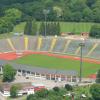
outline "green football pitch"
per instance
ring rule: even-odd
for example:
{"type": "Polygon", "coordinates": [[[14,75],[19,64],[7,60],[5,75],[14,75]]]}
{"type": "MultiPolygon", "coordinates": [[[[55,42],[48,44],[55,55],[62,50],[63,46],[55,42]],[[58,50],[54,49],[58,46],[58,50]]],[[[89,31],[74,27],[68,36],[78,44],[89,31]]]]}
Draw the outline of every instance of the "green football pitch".
{"type": "MultiPolygon", "coordinates": [[[[80,61],[76,60],[67,59],[54,57],[55,56],[50,56],[38,54],[32,54],[34,55],[30,55],[22,57],[13,61],[14,62],[21,64],[24,64],[34,66],[46,68],[51,69],[57,69],[61,70],[59,69],[64,70],[75,70],[79,72],[80,66],[80,61]]],[[[83,76],[86,77],[90,75],[91,74],[93,74],[97,72],[98,70],[99,68],[100,70],[100,64],[96,64],[87,62],[83,62],[83,76]]]]}

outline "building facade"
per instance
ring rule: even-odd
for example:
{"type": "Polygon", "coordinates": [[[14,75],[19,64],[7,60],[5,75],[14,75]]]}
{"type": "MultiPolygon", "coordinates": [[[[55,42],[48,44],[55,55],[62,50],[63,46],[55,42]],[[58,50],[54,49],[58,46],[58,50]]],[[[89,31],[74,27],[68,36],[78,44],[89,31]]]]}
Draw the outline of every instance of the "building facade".
{"type": "Polygon", "coordinates": [[[23,76],[27,78],[30,77],[31,77],[44,80],[49,80],[60,81],[73,82],[77,82],[78,80],[78,73],[76,71],[72,70],[64,71],[66,70],[60,70],[52,69],[42,68],[34,66],[30,66],[26,65],[18,64],[13,63],[4,61],[0,61],[0,71],[1,75],[3,72],[3,65],[8,64],[12,65],[15,70],[17,71],[17,75],[19,76],[23,76]]]}

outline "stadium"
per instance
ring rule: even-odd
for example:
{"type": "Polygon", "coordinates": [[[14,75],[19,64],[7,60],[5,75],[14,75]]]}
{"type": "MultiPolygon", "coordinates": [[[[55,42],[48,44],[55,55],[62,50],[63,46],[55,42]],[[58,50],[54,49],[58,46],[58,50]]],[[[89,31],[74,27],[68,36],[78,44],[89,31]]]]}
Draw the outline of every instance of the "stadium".
{"type": "Polygon", "coordinates": [[[6,64],[8,63],[12,64],[17,71],[17,72],[23,74],[21,75],[26,75],[26,73],[30,75],[35,75],[33,76],[45,78],[51,80],[65,80],[67,75],[67,81],[76,81],[76,78],[79,77],[80,65],[80,52],[81,50],[80,43],[84,43],[84,45],[82,48],[83,67],[82,77],[85,78],[95,78],[95,75],[100,66],[100,41],[96,39],[88,39],[68,37],[60,37],[54,36],[56,37],[49,36],[43,37],[45,36],[13,36],[15,37],[4,39],[0,39],[0,65],[6,64]],[[43,74],[46,73],[45,75],[43,74]]]}

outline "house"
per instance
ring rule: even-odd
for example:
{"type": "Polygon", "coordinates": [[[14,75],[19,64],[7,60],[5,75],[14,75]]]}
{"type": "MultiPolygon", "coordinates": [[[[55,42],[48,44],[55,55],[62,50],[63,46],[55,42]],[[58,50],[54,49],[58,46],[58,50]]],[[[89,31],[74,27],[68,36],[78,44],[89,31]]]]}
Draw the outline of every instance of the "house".
{"type": "Polygon", "coordinates": [[[23,82],[25,83],[6,83],[0,84],[0,91],[2,95],[3,96],[7,96],[5,97],[10,96],[10,90],[12,85],[16,85],[19,86],[18,96],[24,95],[25,94],[29,95],[30,94],[34,94],[34,85],[33,87],[32,83],[28,82],[23,82]]]}

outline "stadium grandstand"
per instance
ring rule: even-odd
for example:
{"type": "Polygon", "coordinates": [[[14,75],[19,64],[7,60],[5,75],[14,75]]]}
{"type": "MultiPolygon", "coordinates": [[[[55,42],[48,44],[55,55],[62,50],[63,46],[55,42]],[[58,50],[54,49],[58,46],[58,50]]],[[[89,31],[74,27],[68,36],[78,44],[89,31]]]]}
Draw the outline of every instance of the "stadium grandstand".
{"type": "Polygon", "coordinates": [[[19,37],[14,37],[5,39],[1,39],[0,42],[0,53],[15,52],[20,53],[26,51],[37,51],[46,52],[57,53],[71,55],[76,56],[80,56],[80,49],[81,49],[79,45],[82,42],[84,42],[85,46],[83,48],[83,57],[93,58],[94,59],[99,59],[100,61],[100,41],[95,39],[84,39],[86,40],[80,39],[78,40],[69,38],[61,37],[44,37],[40,36],[42,37],[26,36],[21,36],[19,37]]]}

